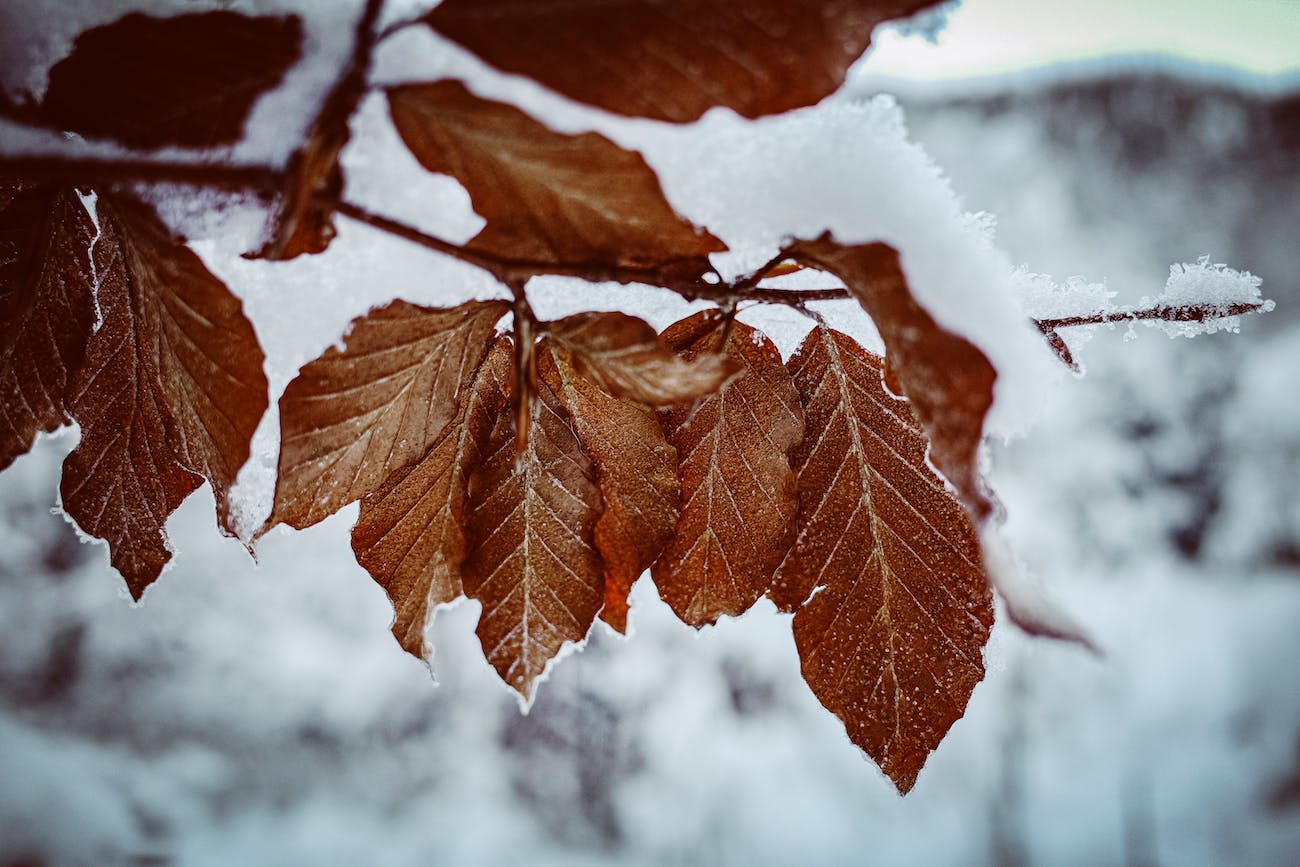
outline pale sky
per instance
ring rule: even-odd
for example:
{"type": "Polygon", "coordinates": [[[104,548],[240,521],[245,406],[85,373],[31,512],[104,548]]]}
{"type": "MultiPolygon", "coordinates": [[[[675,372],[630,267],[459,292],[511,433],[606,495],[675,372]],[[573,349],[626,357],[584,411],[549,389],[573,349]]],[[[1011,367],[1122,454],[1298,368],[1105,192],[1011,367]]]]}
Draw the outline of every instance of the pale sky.
{"type": "Polygon", "coordinates": [[[1008,72],[1058,61],[1076,61],[1107,54],[1162,53],[1213,64],[1234,66],[1247,72],[1269,75],[1300,73],[1300,0],[966,0],[952,13],[937,46],[917,37],[904,37],[894,32],[879,32],[863,71],[889,76],[924,79],[941,79],[1008,72]]]}

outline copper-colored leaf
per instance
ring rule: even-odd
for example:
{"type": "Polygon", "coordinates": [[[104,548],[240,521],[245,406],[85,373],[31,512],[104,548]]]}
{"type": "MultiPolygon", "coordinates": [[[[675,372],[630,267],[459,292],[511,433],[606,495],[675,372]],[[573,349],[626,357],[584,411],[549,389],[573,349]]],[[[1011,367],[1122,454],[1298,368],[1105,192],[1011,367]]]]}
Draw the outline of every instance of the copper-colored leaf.
{"type": "Polygon", "coordinates": [[[604,568],[592,534],[603,505],[593,468],[566,419],[560,401],[544,381],[539,381],[531,405],[531,431],[525,451],[517,452],[513,417],[509,411],[499,414],[487,448],[488,456],[471,478],[469,487],[470,551],[462,569],[465,592],[484,606],[477,630],[486,657],[507,684],[530,700],[538,677],[566,642],[580,641],[587,635],[604,599],[604,568]]]}
{"type": "Polygon", "coordinates": [[[719,615],[741,615],[763,594],[792,540],[797,507],[796,480],[788,457],[804,436],[803,415],[796,392],[776,347],[761,332],[740,322],[733,322],[725,347],[721,345],[724,329],[721,315],[706,310],[669,327],[662,337],[689,361],[706,352],[723,351],[739,365],[741,372],[718,392],[703,399],[697,406],[662,410],[660,417],[669,442],[678,450],[681,488],[681,514],[675,538],[651,570],[660,594],[684,622],[697,626],[714,622],[719,615]]]}
{"type": "Polygon", "coordinates": [[[869,46],[873,28],[883,21],[910,15],[936,0],[585,0],[445,0],[423,18],[432,28],[470,49],[496,68],[530,77],[567,96],[617,113],[677,122],[692,122],[713,106],[726,106],[749,118],[816,103],[839,87],[848,68],[869,46]]]}
{"type": "Polygon", "coordinates": [[[422,307],[398,300],[354,320],[341,349],[332,347],[302,368],[280,399],[281,448],[274,508],[265,529],[283,522],[300,529],[319,522],[347,504],[377,490],[388,476],[422,458],[456,414],[458,399],[487,352],[496,322],[510,307],[502,301],[473,301],[448,309],[422,307]]]}
{"type": "Polygon", "coordinates": [[[358,561],[387,592],[395,610],[393,633],[405,650],[424,659],[429,655],[423,636],[433,609],[462,595],[461,565],[466,553],[466,496],[469,476],[481,464],[487,439],[497,419],[508,408],[513,347],[508,338],[499,337],[463,393],[457,414],[418,463],[392,474],[378,490],[362,498],[359,519],[352,532],[352,545],[358,561]]]}
{"type": "Polygon", "coordinates": [[[94,322],[93,279],[89,252],[96,231],[89,214],[72,189],[0,183],[0,470],[30,448],[38,431],[52,431],[69,420],[65,398],[67,386],[80,366],[94,322]]]}
{"type": "Polygon", "coordinates": [[[135,13],[79,35],[71,54],[52,67],[40,114],[46,122],[84,135],[108,137],[134,147],[153,148],[166,146],[211,147],[238,142],[256,99],[278,84],[299,58],[303,31],[298,17],[250,17],[225,10],[158,18],[135,13]]]}
{"type": "Polygon", "coordinates": [[[808,434],[797,455],[800,503],[797,540],[779,570],[775,584],[787,596],[801,601],[815,588],[822,588],[799,608],[793,621],[804,677],[823,704],[843,721],[851,739],[876,760],[902,793],[910,789],[926,759],[964,709],[972,691],[984,674],[982,652],[993,618],[990,592],[982,570],[979,546],[969,516],[925,462],[926,441],[906,403],[885,393],[881,382],[882,362],[844,335],[821,326],[813,330],[789,364],[804,407],[808,434]]]}
{"type": "Polygon", "coordinates": [[[97,205],[100,233],[92,252],[98,283],[97,302],[103,322],[88,343],[84,364],[69,390],[69,406],[82,431],[81,441],[65,462],[61,489],[64,508],[86,532],[109,541],[112,561],[137,599],[170,558],[165,531],[166,518],[205,478],[212,483],[222,527],[233,533],[229,491],[249,454],[251,438],[267,406],[267,382],[262,368],[264,356],[239,301],[179,238],[173,237],[149,206],[128,196],[100,194],[97,205]]]}
{"type": "Polygon", "coordinates": [[[660,407],[683,403],[716,391],[737,369],[737,365],[724,354],[702,355],[689,362],[674,352],[644,320],[618,312],[594,312],[573,315],[550,324],[547,329],[550,338],[565,349],[577,369],[612,396],[629,398],[649,406],[660,407]]]}
{"type": "Polygon", "coordinates": [[[594,539],[605,565],[604,603],[599,616],[620,632],[626,631],[628,595],[634,582],[657,558],[675,532],[680,488],[676,472],[677,453],[667,442],[653,410],[636,400],[611,396],[578,371],[573,354],[551,340],[545,340],[537,354],[539,376],[558,397],[584,450],[593,462],[605,508],[594,528],[594,539]]]}
{"type": "Polygon", "coordinates": [[[787,250],[792,258],[840,277],[876,324],[886,348],[890,381],[908,398],[931,443],[930,459],[954,487],[977,523],[983,523],[993,511],[993,503],[979,471],[977,453],[983,434],[984,419],[992,402],[996,371],[981,351],[964,338],[941,327],[912,297],[896,251],[884,243],[843,246],[825,235],[814,241],[800,241],[787,250]]]}
{"type": "Polygon", "coordinates": [[[550,269],[589,269],[596,275],[610,271],[643,272],[648,280],[694,279],[710,269],[708,253],[725,249],[721,242],[676,214],[665,199],[656,176],[640,154],[626,150],[596,133],[572,135],[555,132],[511,105],[477,97],[455,80],[391,87],[388,92],[391,116],[406,145],[427,170],[451,175],[466,187],[475,209],[488,223],[466,246],[470,249],[542,271],[550,269]]]}

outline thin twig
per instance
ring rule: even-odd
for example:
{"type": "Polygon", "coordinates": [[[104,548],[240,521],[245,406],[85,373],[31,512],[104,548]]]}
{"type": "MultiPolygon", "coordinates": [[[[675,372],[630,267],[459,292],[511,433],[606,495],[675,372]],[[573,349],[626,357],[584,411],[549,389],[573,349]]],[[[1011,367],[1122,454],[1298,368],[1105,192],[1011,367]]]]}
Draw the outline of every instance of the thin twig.
{"type": "Polygon", "coordinates": [[[1246,314],[1260,310],[1264,305],[1258,302],[1240,302],[1224,307],[1206,305],[1156,306],[1139,310],[1124,310],[1034,321],[1036,326],[1045,333],[1065,327],[1099,324],[1107,324],[1146,320],[1160,320],[1178,322],[1198,322],[1246,314]]]}
{"type": "Polygon", "coordinates": [[[1068,346],[1058,332],[1059,328],[1104,324],[1144,321],[1199,322],[1247,314],[1265,309],[1266,304],[1258,302],[1241,302],[1223,307],[1204,305],[1181,305],[1177,306],[1159,305],[1138,310],[1122,310],[1040,320],[1032,320],[1046,339],[1050,348],[1064,363],[1077,373],[1081,370],[1068,346]]]}
{"type": "Polygon", "coordinates": [[[336,212],[358,222],[363,223],[384,232],[483,269],[499,277],[502,272],[502,263],[469,250],[464,247],[435,237],[408,225],[382,215],[376,214],[344,199],[335,204],[336,212]]]}
{"type": "Polygon", "coordinates": [[[846,287],[835,287],[803,290],[759,287],[752,289],[745,293],[741,300],[753,301],[799,307],[810,302],[821,301],[853,299],[852,295],[846,287]]]}

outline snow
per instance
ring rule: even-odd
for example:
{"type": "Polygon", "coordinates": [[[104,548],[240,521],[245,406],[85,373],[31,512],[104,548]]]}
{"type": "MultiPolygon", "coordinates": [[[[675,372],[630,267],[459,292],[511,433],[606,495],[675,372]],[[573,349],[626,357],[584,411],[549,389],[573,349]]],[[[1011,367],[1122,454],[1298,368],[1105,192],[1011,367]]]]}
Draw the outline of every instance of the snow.
{"type": "MultiPolygon", "coordinates": [[[[1221,264],[1211,264],[1208,257],[1204,257],[1194,264],[1175,264],[1170,267],[1170,275],[1163,292],[1154,298],[1143,298],[1138,307],[1170,307],[1191,306],[1204,308],[1224,314],[1237,305],[1258,305],[1260,313],[1272,312],[1275,308],[1274,301],[1262,299],[1261,290],[1261,279],[1247,272],[1238,271],[1221,264]]],[[[1157,320],[1154,324],[1172,336],[1193,336],[1224,331],[1237,332],[1240,328],[1241,316],[1220,316],[1200,322],[1170,322],[1157,320]]]]}

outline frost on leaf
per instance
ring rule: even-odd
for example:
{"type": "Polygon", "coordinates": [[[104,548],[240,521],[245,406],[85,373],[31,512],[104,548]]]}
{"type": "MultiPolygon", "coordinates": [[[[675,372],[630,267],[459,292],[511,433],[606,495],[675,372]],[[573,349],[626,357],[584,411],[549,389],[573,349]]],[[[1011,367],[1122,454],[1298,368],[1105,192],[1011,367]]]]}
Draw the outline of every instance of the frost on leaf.
{"type": "Polygon", "coordinates": [[[882,386],[882,362],[844,335],[823,326],[814,329],[788,363],[805,410],[807,435],[796,455],[800,504],[796,540],[774,582],[789,599],[801,599],[821,588],[796,610],[793,627],[804,677],[821,702],[842,720],[850,738],[876,761],[902,793],[910,790],[925,760],[964,711],[971,692],[984,675],[982,653],[994,614],[971,519],[925,462],[926,440],[906,403],[889,395],[882,386]]]}
{"type": "Polygon", "coordinates": [[[647,282],[666,284],[693,279],[710,270],[708,254],[725,249],[720,241],[675,213],[663,195],[658,179],[641,155],[592,132],[573,136],[554,131],[510,105],[479,98],[455,80],[390,87],[388,94],[391,117],[408,148],[428,171],[449,174],[466,187],[475,210],[488,224],[465,247],[540,273],[552,269],[580,270],[591,276],[641,274],[647,282]]]}
{"type": "MultiPolygon", "coordinates": [[[[677,452],[666,440],[653,409],[638,401],[610,394],[598,384],[599,380],[581,373],[572,354],[552,338],[543,342],[537,354],[538,374],[560,400],[583,449],[593,462],[605,508],[594,528],[594,540],[605,566],[604,603],[599,616],[618,631],[626,632],[629,593],[634,582],[655,561],[673,535],[677,521],[680,488],[676,472],[677,452]]],[[[591,314],[595,318],[620,314],[591,314]]]]}
{"type": "Polygon", "coordinates": [[[627,398],[651,406],[659,407],[675,405],[715,392],[738,367],[726,354],[705,354],[688,361],[679,356],[644,320],[618,312],[593,312],[570,316],[548,325],[547,332],[552,341],[564,348],[576,369],[610,395],[627,398]]]}
{"type": "Polygon", "coordinates": [[[430,26],[504,71],[526,75],[566,96],[621,114],[678,122],[692,122],[713,106],[725,106],[750,119],[816,103],[839,87],[849,66],[867,49],[874,27],[885,20],[907,16],[935,2],[931,0],[614,0],[596,3],[567,0],[445,0],[423,18],[430,26]]]}
{"type": "Polygon", "coordinates": [[[531,433],[524,452],[517,452],[513,413],[507,411],[498,415],[486,448],[487,458],[471,477],[469,487],[469,553],[462,570],[465,593],[483,604],[477,631],[486,657],[507,684],[530,700],[537,679],[566,642],[578,642],[586,636],[604,600],[604,567],[592,534],[603,505],[594,469],[565,417],[562,404],[544,380],[537,383],[531,404],[531,433]]]}
{"type": "Polygon", "coordinates": [[[480,465],[495,420],[508,409],[512,356],[510,341],[502,336],[494,345],[462,394],[456,416],[417,463],[390,476],[379,489],[362,498],[358,521],[352,532],[352,545],[358,561],[386,591],[395,609],[393,633],[404,650],[424,659],[429,655],[424,636],[433,609],[462,595],[461,566],[466,553],[466,500],[469,475],[480,465]]]}
{"type": "Polygon", "coordinates": [[[70,420],[65,399],[67,387],[81,364],[94,319],[90,249],[96,227],[78,197],[70,188],[0,183],[0,419],[0,470],[29,450],[38,431],[50,432],[70,420]]]}
{"type": "Polygon", "coordinates": [[[233,534],[229,491],[249,454],[251,438],[267,406],[267,383],[263,370],[264,356],[239,300],[210,272],[180,238],[173,237],[149,206],[128,196],[101,194],[96,202],[100,231],[92,251],[102,323],[89,341],[82,367],[69,389],[68,405],[82,432],[81,441],[65,461],[61,489],[64,508],[86,532],[108,541],[113,565],[121,572],[137,599],[170,558],[165,531],[166,519],[205,478],[211,482],[222,528],[233,534]]]}
{"type": "Polygon", "coordinates": [[[790,258],[832,273],[841,279],[873,320],[885,344],[887,356],[886,376],[893,390],[906,396],[931,442],[929,458],[957,490],[958,495],[977,523],[983,523],[993,512],[993,503],[978,469],[977,451],[983,436],[984,419],[992,403],[996,372],[984,354],[966,339],[941,327],[913,298],[900,264],[898,253],[886,244],[841,245],[825,235],[815,241],[800,241],[786,250],[790,258]]]}
{"type": "Polygon", "coordinates": [[[264,529],[283,522],[299,529],[315,524],[344,506],[378,489],[389,475],[418,461],[455,417],[460,396],[487,353],[495,324],[510,308],[502,301],[471,301],[450,309],[423,307],[398,300],[354,320],[341,348],[332,347],[303,367],[280,398],[281,447],[274,507],[264,529]]]}
{"type": "Polygon", "coordinates": [[[258,98],[276,86],[299,58],[303,27],[297,17],[249,17],[226,10],[156,18],[136,13],[79,35],[71,54],[51,68],[48,88],[38,114],[46,123],[85,135],[111,138],[130,146],[152,149],[165,146],[210,147],[232,144],[241,138],[246,120],[258,98]]]}
{"type": "Polygon", "coordinates": [[[803,413],[789,375],[775,346],[760,332],[740,322],[733,322],[724,346],[725,321],[718,312],[704,311],[669,327],[662,337],[688,360],[720,350],[736,362],[741,371],[718,392],[703,399],[696,405],[661,411],[660,418],[669,443],[677,449],[681,496],[680,517],[674,538],[651,571],[661,596],[684,622],[698,627],[715,621],[718,616],[743,614],[767,589],[773,574],[791,542],[797,505],[796,480],[788,458],[804,436],[803,413]]]}

